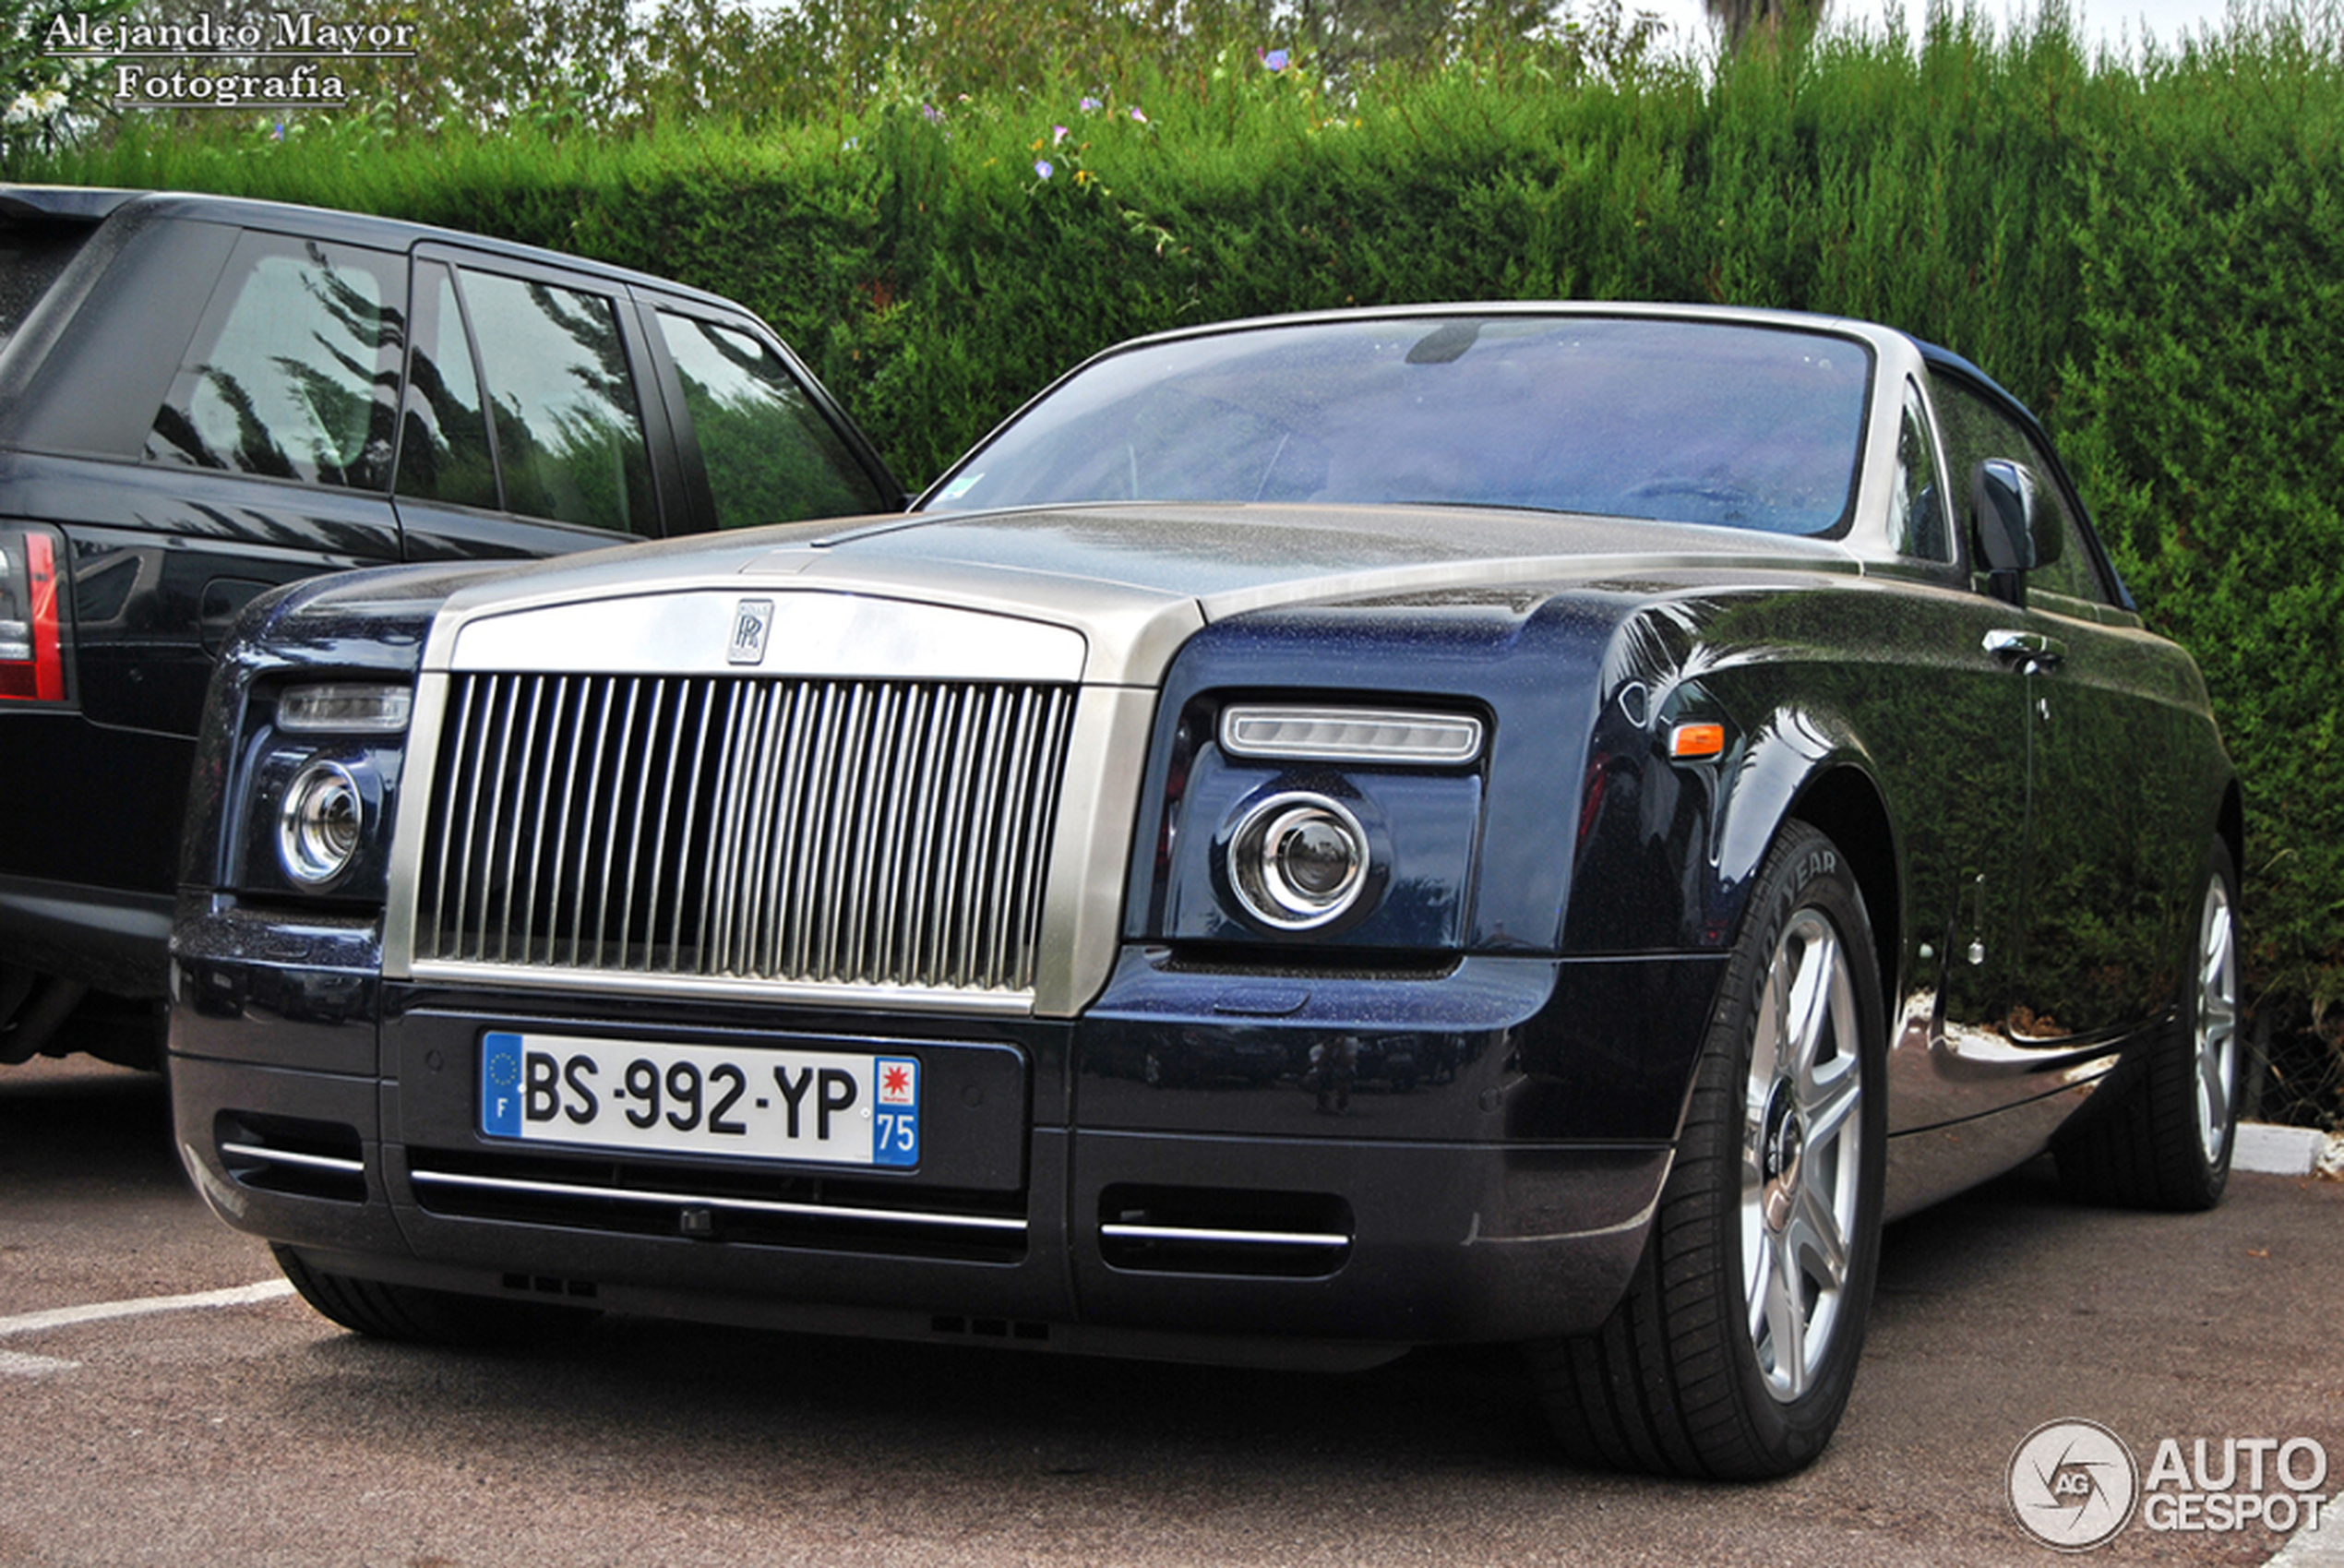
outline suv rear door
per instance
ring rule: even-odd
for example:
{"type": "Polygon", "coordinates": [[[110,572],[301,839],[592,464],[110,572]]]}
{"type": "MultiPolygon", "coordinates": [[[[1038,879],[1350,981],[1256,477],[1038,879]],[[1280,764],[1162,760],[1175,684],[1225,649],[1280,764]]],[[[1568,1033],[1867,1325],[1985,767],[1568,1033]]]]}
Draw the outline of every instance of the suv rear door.
{"type": "Polygon", "coordinates": [[[648,384],[649,350],[637,312],[622,284],[509,258],[428,244],[415,247],[413,306],[395,502],[409,560],[545,556],[687,531],[689,514],[664,401],[648,384]]]}

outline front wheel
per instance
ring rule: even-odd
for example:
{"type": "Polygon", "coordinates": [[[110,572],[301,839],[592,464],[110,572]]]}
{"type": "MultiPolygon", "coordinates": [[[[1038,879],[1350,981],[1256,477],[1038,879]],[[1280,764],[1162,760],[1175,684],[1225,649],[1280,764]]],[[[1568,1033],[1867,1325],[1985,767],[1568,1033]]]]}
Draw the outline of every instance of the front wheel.
{"type": "Polygon", "coordinates": [[[1534,1345],[1531,1362],[1563,1448],[1580,1461],[1698,1477],[1757,1479],[1798,1471],[1822,1452],[1851,1391],[1877,1266],[1885,1135],[1884,1005],[1874,944],[1860,890],[1842,854],[1820,831],[1794,822],[1770,852],[1719,990],[1675,1160],[1642,1258],[1625,1298],[1596,1333],[1534,1345]]]}

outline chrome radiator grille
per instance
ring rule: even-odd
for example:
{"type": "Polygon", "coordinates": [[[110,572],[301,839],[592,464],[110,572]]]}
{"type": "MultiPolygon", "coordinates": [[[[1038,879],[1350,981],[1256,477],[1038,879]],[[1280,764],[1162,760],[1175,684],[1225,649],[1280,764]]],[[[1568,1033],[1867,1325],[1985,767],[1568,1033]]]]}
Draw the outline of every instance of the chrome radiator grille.
{"type": "Polygon", "coordinates": [[[417,892],[416,959],[600,976],[654,976],[991,991],[1031,989],[1047,853],[1075,693],[1065,686],[928,681],[473,674],[451,676],[417,892]]]}

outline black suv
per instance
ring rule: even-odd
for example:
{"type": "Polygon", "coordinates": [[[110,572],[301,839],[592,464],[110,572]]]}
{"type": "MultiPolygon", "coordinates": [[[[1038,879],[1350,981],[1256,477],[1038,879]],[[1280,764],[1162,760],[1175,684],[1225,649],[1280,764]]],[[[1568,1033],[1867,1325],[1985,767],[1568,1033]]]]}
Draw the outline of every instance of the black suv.
{"type": "Polygon", "coordinates": [[[0,185],[0,1062],[60,1049],[58,1025],[75,1016],[72,1047],[138,1065],[154,1063],[182,815],[204,691],[215,654],[245,603],[275,585],[324,571],[386,563],[532,557],[735,526],[901,509],[905,495],[871,447],[769,328],[731,302],[639,274],[495,240],[340,212],[215,197],[0,185]]]}

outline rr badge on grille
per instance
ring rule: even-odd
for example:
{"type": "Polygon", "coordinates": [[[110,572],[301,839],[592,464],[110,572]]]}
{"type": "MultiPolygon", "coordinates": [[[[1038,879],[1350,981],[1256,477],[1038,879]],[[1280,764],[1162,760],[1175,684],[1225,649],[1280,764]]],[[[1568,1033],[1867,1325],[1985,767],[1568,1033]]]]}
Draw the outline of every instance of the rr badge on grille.
{"type": "Polygon", "coordinates": [[[765,657],[774,608],[774,601],[768,599],[745,599],[738,602],[734,616],[727,650],[728,663],[738,665],[759,665],[765,657]]]}

